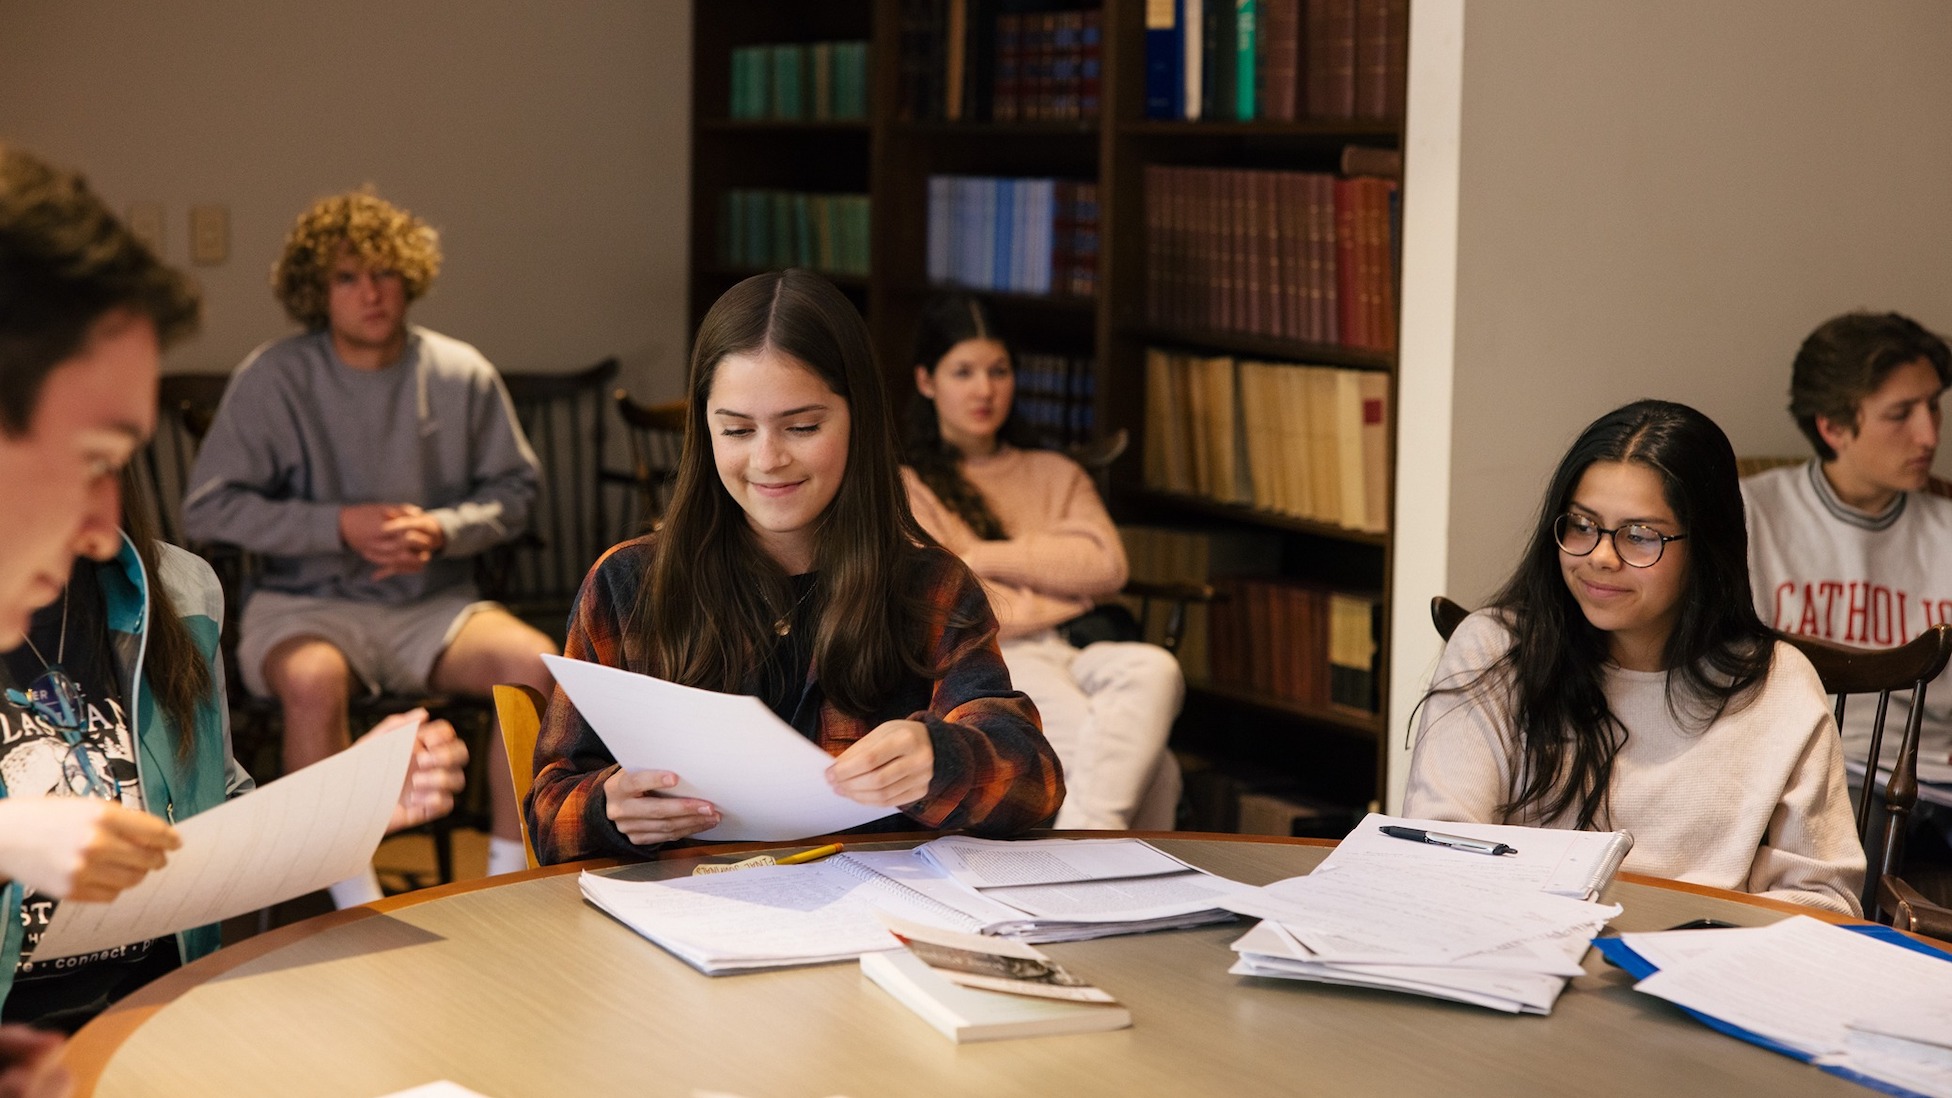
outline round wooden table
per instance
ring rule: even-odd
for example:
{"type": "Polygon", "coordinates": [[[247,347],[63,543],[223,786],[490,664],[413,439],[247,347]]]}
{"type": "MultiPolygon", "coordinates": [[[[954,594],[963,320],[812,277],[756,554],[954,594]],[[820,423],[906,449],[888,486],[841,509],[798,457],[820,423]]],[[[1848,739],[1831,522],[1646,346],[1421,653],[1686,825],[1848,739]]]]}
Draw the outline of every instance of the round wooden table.
{"type": "MultiPolygon", "coordinates": [[[[262,934],[177,971],[126,1000],[80,1031],[66,1053],[82,1094],[372,1098],[445,1077],[494,1098],[555,1095],[688,1096],[701,1089],[757,1098],[1063,1095],[1517,1095],[1864,1095],[1857,1086],[1712,1031],[1662,1001],[1641,994],[1593,953],[1549,1017],[1520,1016],[1395,993],[1228,975],[1240,924],[1042,947],[1121,998],[1135,1020],[1126,1031],[954,1045],[846,964],[706,978],[581,900],[575,874],[598,861],[425,890],[262,934]]],[[[1762,925],[1800,908],[1715,890],[1623,874],[1607,895],[1626,909],[1613,925],[1620,931],[1661,929],[1699,916],[1762,925]]],[[[1255,885],[1307,872],[1330,844],[1232,835],[1148,835],[1173,855],[1255,885]]],[[[637,880],[682,875],[711,850],[690,849],[658,861],[609,870],[637,880]]]]}

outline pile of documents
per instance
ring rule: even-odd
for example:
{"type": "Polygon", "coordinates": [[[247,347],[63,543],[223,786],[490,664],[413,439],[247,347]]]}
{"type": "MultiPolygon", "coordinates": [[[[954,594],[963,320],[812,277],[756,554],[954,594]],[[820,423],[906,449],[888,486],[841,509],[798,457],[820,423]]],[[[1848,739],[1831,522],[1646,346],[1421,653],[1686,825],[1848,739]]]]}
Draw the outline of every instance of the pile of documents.
{"type": "Polygon", "coordinates": [[[1635,972],[1653,971],[1635,989],[1679,1004],[1718,1029],[1886,1091],[1952,1097],[1952,958],[1881,927],[1842,928],[1797,915],[1765,927],[1626,934],[1607,951],[1635,972]]]}
{"type": "Polygon", "coordinates": [[[1548,1014],[1568,979],[1583,972],[1580,961],[1593,938],[1621,907],[1591,902],[1619,864],[1631,840],[1622,833],[1599,833],[1407,820],[1371,814],[1311,873],[1230,897],[1225,907],[1264,920],[1232,945],[1238,955],[1233,974],[1382,988],[1459,1001],[1516,1013],[1548,1014]],[[1387,837],[1383,825],[1454,832],[1516,848],[1497,856],[1387,837]]]}
{"type": "Polygon", "coordinates": [[[1251,888],[1192,867],[1137,839],[1002,842],[952,836],[911,850],[851,851],[809,864],[764,867],[664,881],[631,882],[587,872],[580,878],[584,898],[705,974],[853,959],[867,952],[900,947],[875,912],[880,911],[930,926],[1039,942],[1064,941],[1199,925],[1233,918],[1222,902],[1251,888]]]}

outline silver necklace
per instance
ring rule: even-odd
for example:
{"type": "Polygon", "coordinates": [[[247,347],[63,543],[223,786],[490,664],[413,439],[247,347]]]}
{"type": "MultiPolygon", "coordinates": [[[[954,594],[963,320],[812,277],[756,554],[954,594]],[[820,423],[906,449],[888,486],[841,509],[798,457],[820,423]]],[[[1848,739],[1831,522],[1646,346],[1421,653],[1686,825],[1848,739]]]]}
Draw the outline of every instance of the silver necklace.
{"type": "Polygon", "coordinates": [[[72,584],[63,590],[62,615],[57,650],[57,660],[50,664],[29,636],[23,637],[32,652],[43,664],[45,669],[53,670],[62,667],[65,656],[65,642],[68,624],[69,596],[72,584]]]}

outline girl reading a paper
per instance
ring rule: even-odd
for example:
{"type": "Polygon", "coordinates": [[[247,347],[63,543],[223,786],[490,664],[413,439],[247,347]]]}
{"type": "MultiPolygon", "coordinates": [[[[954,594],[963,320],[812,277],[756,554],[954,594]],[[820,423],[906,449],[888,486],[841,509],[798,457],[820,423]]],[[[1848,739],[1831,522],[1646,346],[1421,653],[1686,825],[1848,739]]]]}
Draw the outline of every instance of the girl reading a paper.
{"type": "Polygon", "coordinates": [[[1806,659],[1761,623],[1749,598],[1744,515],[1732,448],[1720,428],[1692,407],[1644,400],[1612,412],[1589,425],[1558,464],[1521,563],[1489,608],[1469,616],[1452,636],[1424,702],[1403,811],[1411,817],[1629,832],[1636,838],[1625,869],[1857,914],[1865,860],[1851,821],[1839,738],[1817,676],[1806,659]]]}
{"type": "MultiPolygon", "coordinates": [[[[844,296],[817,275],[792,270],[751,277],[723,295],[700,324],[689,369],[687,435],[673,499],[657,532],[613,548],[590,570],[572,610],[565,655],[707,689],[756,695],[787,723],[837,758],[826,775],[838,794],[889,812],[867,830],[963,828],[996,835],[1048,822],[1063,799],[1063,779],[1031,702],[1013,688],[996,645],[997,624],[977,579],[917,526],[903,496],[888,405],[865,326],[844,296]]],[[[664,770],[623,771],[559,687],[537,737],[535,782],[526,809],[538,858],[546,864],[603,854],[632,854],[715,827],[721,815],[708,800],[663,795],[680,777],[664,770]]]]}

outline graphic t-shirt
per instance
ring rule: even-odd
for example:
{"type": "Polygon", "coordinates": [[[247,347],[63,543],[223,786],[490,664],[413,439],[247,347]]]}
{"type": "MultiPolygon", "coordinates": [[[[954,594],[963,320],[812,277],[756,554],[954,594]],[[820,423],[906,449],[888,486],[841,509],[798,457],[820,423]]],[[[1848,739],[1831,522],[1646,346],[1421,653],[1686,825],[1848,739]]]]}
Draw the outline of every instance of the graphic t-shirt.
{"type": "MultiPolygon", "coordinates": [[[[0,775],[8,796],[88,796],[88,772],[126,807],[140,812],[144,805],[130,730],[106,624],[106,613],[93,562],[79,561],[66,596],[34,614],[26,642],[4,657],[5,692],[0,694],[0,775]],[[22,701],[51,664],[60,666],[76,686],[80,703],[73,729],[22,701]]],[[[5,1021],[30,1021],[63,1029],[72,1015],[77,1023],[157,974],[155,965],[175,966],[174,942],[161,940],[133,944],[87,955],[43,962],[22,959],[4,1006],[5,1021]]],[[[22,900],[23,958],[28,958],[58,906],[55,899],[29,889],[22,900]]]]}

